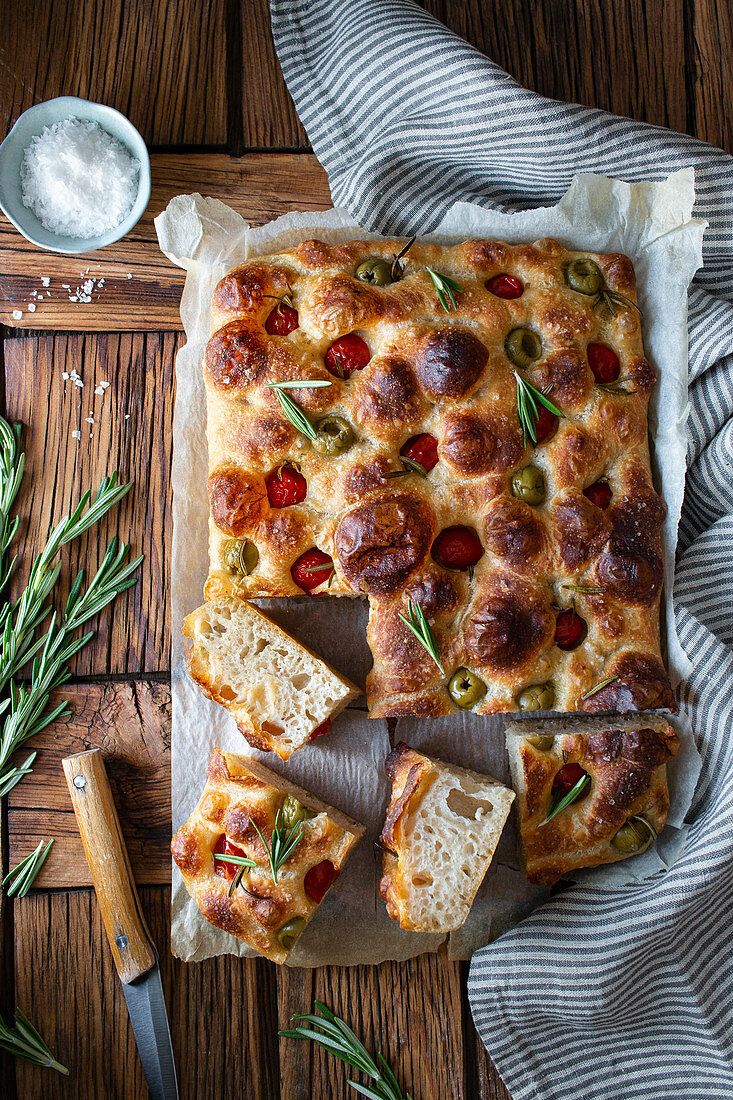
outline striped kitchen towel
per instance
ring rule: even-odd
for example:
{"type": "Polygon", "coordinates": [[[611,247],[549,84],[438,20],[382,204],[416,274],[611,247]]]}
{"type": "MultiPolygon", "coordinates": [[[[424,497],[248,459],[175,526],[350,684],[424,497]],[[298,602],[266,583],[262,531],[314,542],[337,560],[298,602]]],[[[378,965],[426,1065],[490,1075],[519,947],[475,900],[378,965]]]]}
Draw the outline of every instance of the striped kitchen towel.
{"type": "Polygon", "coordinates": [[[692,721],[703,757],[701,777],[688,819],[691,823],[685,852],[665,875],[600,891],[589,884],[569,888],[473,958],[468,989],[476,1025],[515,1100],[720,1100],[733,1096],[733,969],[730,964],[730,916],[733,900],[733,304],[733,157],[687,136],[579,106],[549,101],[529,91],[409,0],[271,0],[274,38],[285,77],[318,158],[328,172],[333,199],[366,228],[394,235],[430,230],[457,199],[511,211],[555,203],[577,173],[593,171],[631,181],[662,178],[680,167],[696,167],[696,216],[709,222],[703,245],[704,265],[690,290],[690,399],[688,481],[680,532],[675,597],[678,634],[695,670],[680,687],[680,704],[692,721]]]}

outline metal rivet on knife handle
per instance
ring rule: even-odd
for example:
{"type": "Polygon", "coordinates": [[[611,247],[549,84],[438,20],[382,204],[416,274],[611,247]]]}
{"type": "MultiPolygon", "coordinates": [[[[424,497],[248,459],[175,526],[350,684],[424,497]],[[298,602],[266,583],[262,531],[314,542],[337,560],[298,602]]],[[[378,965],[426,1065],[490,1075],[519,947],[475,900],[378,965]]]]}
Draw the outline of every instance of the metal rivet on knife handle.
{"type": "Polygon", "coordinates": [[[122,981],[128,984],[147,972],[157,963],[150,935],[146,928],[105,770],[101,751],[95,749],[63,760],[63,765],[84,848],[89,864],[98,902],[117,970],[122,981]]]}

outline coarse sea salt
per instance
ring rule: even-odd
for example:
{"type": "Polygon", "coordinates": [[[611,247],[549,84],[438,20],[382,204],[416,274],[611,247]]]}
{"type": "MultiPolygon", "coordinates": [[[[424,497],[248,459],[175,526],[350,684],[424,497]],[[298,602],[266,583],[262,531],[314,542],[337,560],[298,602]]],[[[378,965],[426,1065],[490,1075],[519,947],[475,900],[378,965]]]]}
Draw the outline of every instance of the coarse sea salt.
{"type": "Polygon", "coordinates": [[[85,238],[97,236],[117,226],[126,218],[133,206],[138,193],[140,162],[132,157],[124,145],[95,122],[71,118],[55,123],[33,139],[25,151],[21,168],[22,203],[33,211],[46,229],[58,235],[85,238]]]}

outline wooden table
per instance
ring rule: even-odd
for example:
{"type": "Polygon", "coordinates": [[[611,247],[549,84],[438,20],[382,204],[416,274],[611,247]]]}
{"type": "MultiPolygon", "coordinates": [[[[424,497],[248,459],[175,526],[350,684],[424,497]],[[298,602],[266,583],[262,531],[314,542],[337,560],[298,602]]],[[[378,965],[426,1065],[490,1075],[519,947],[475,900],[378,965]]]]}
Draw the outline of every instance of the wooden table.
{"type": "MultiPolygon", "coordinates": [[[[88,257],[69,260],[35,250],[0,217],[0,323],[4,415],[24,422],[28,467],[20,503],[22,568],[26,568],[51,523],[111,468],[136,482],[130,497],[102,525],[102,530],[64,555],[65,572],[95,568],[107,539],[116,532],[146,556],[139,583],[99,620],[97,635],[77,660],[74,678],[58,695],[69,700],[74,717],[36,738],[37,767],[2,807],[3,865],[13,864],[43,836],[57,842],[32,895],[19,902],[2,901],[0,1011],[8,1019],[15,1003],[27,1011],[71,1074],[68,1079],[8,1058],[0,1062],[0,1092],[7,1097],[143,1098],[146,1091],[119,983],[113,970],[60,767],[61,757],[94,745],[103,747],[146,914],[159,949],[182,1097],[317,1100],[349,1096],[344,1069],[308,1045],[278,1040],[276,1029],[318,997],[346,1016],[370,1046],[380,1046],[415,1100],[467,1100],[509,1097],[473,1029],[465,991],[465,968],[438,955],[373,967],[301,971],[227,957],[185,967],[168,952],[169,892],[169,585],[171,424],[174,396],[174,355],[182,341],[178,313],[182,276],[157,251],[151,219],[175,193],[197,190],[226,199],[256,224],[291,209],[327,208],[329,189],[285,90],[270,40],[266,0],[35,0],[30,6],[8,0],[0,6],[0,135],[33,103],[65,93],[110,103],[128,115],[152,147],[153,191],[148,214],[122,245],[88,257]],[[90,303],[68,301],[85,276],[97,278],[90,303]],[[83,389],[62,378],[74,368],[83,377],[83,389]],[[93,392],[102,379],[111,383],[103,397],[93,392]],[[40,276],[51,279],[48,298],[40,276]]],[[[733,151],[733,28],[727,0],[428,0],[425,6],[536,91],[681,129],[733,151]]]]}

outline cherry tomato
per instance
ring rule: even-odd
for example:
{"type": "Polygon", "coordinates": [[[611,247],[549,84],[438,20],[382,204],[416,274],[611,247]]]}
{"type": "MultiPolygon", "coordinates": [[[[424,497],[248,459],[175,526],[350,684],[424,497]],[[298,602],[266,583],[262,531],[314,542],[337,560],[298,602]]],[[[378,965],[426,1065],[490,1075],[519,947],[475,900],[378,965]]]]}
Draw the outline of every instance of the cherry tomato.
{"type": "Polygon", "coordinates": [[[298,313],[295,309],[280,302],[271,312],[266,319],[265,326],[266,332],[271,335],[277,335],[284,336],[288,334],[299,327],[298,313]]]}
{"type": "Polygon", "coordinates": [[[605,345],[590,343],[587,348],[588,360],[596,382],[603,383],[611,383],[618,379],[620,371],[620,359],[613,350],[605,345]]]}
{"type": "Polygon", "coordinates": [[[524,288],[520,280],[513,276],[505,274],[501,274],[492,278],[485,283],[486,287],[491,293],[500,298],[505,299],[516,299],[522,296],[524,288]]]}
{"type": "Polygon", "coordinates": [[[437,439],[428,433],[423,433],[409,439],[401,448],[400,455],[418,463],[428,472],[434,468],[438,461],[437,449],[438,445],[437,439]]]}
{"type": "Polygon", "coordinates": [[[433,558],[441,565],[449,569],[465,570],[476,564],[483,554],[483,547],[477,534],[472,528],[461,526],[453,526],[444,529],[438,536],[433,544],[432,551],[433,558]]]}
{"type": "Polygon", "coordinates": [[[310,741],[328,734],[330,732],[332,725],[332,719],[327,719],[317,727],[314,729],[309,738],[310,741]]]}
{"type": "Polygon", "coordinates": [[[333,560],[329,555],[317,548],[312,548],[298,558],[291,568],[291,575],[294,583],[308,593],[328,580],[333,569],[333,560]]]}
{"type": "Polygon", "coordinates": [[[268,498],[270,505],[275,508],[284,508],[301,502],[305,499],[307,491],[307,483],[305,477],[293,466],[287,465],[271,472],[265,479],[268,498]]]}
{"type": "Polygon", "coordinates": [[[336,340],[327,351],[324,360],[326,367],[333,376],[348,379],[354,370],[361,370],[369,363],[371,356],[369,348],[365,341],[353,332],[336,340]]]}
{"type": "Polygon", "coordinates": [[[583,776],[587,774],[580,764],[576,763],[566,763],[559,771],[556,775],[552,785],[551,792],[553,797],[559,794],[563,797],[569,793],[572,788],[576,785],[583,776]]]}
{"type": "Polygon", "coordinates": [[[544,406],[540,406],[539,411],[538,418],[535,430],[537,441],[536,445],[540,445],[553,435],[557,428],[558,419],[556,415],[552,413],[544,406]]]}
{"type": "Polygon", "coordinates": [[[606,480],[599,480],[585,489],[584,494],[593,504],[602,509],[607,508],[611,500],[613,494],[610,486],[606,480]]]}
{"type": "Polygon", "coordinates": [[[230,842],[226,834],[222,834],[218,839],[214,847],[214,867],[215,873],[231,881],[239,869],[239,865],[234,863],[217,859],[216,855],[232,855],[245,858],[246,854],[244,850],[230,842]]]}
{"type": "Polygon", "coordinates": [[[561,650],[568,651],[576,648],[585,638],[587,634],[587,624],[584,619],[577,614],[573,608],[561,610],[556,619],[556,626],[554,638],[555,643],[561,650]]]}
{"type": "Polygon", "coordinates": [[[317,903],[321,902],[327,891],[339,875],[339,872],[329,860],[324,860],[310,869],[305,875],[304,886],[306,894],[317,903]]]}

